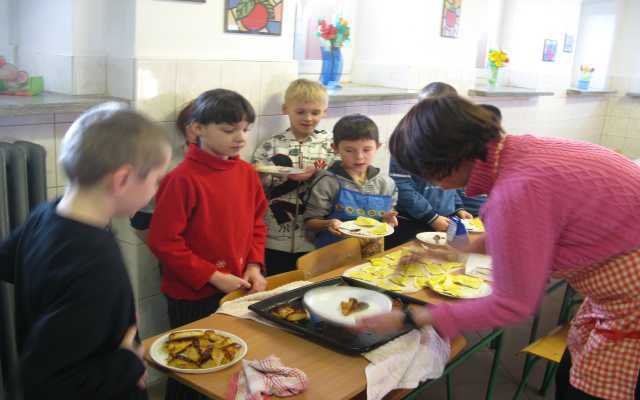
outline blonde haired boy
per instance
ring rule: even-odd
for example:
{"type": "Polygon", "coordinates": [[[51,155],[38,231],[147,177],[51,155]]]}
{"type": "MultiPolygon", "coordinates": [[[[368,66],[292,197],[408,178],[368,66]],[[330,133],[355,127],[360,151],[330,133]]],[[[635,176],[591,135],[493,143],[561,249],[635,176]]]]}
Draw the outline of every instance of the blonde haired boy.
{"type": "Polygon", "coordinates": [[[267,273],[271,275],[295,269],[297,258],[315,248],[305,237],[302,215],[305,209],[305,201],[309,184],[318,170],[326,169],[337,157],[331,146],[331,135],[323,130],[318,130],[317,126],[325,115],[328,105],[328,95],[326,89],[320,83],[304,79],[297,79],[290,84],[285,93],[285,101],[282,108],[284,114],[289,117],[290,127],[283,132],[275,135],[260,145],[254,153],[254,163],[292,167],[303,169],[303,173],[285,176],[261,174],[262,181],[269,205],[265,219],[268,229],[268,234],[265,254],[267,273]]]}
{"type": "Polygon", "coordinates": [[[105,228],[113,217],[130,215],[146,204],[155,193],[159,179],[164,173],[171,157],[171,147],[163,129],[123,105],[109,103],[92,109],[80,117],[68,130],[62,143],[60,162],[70,181],[61,199],[38,206],[23,225],[15,230],[0,246],[0,280],[15,284],[16,324],[21,381],[25,399],[43,399],[146,398],[143,388],[145,371],[141,349],[134,341],[136,334],[136,319],[133,291],[115,236],[105,228]]]}

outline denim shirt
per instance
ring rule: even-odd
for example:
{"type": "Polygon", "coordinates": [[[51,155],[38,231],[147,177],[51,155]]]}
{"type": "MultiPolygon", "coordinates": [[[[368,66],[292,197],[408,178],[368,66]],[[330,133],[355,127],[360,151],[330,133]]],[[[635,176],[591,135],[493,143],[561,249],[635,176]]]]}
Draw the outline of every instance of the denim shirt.
{"type": "Polygon", "coordinates": [[[429,223],[433,222],[438,216],[449,216],[454,214],[459,210],[463,209],[462,200],[455,189],[445,190],[417,176],[410,174],[402,169],[392,157],[390,165],[390,176],[395,182],[398,189],[398,200],[396,208],[401,216],[411,220],[423,221],[429,223]]]}

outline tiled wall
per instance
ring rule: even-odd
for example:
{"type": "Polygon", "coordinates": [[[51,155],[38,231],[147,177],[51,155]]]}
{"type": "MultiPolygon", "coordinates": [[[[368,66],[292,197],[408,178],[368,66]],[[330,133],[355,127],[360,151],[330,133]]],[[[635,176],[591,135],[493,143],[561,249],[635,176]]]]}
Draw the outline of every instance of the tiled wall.
{"type": "Polygon", "coordinates": [[[617,94],[610,97],[602,137],[602,143],[606,146],[618,151],[634,160],[640,158],[640,98],[634,98],[626,96],[627,91],[640,92],[640,77],[635,78],[623,77],[614,77],[610,80],[612,89],[617,90],[617,94]]]}
{"type": "Polygon", "coordinates": [[[0,139],[17,139],[30,141],[43,145],[47,152],[46,165],[48,198],[51,199],[63,193],[65,181],[64,175],[57,163],[57,158],[60,141],[72,122],[76,119],[79,114],[75,113],[54,113],[50,114],[38,114],[23,116],[0,116],[0,139]]]}

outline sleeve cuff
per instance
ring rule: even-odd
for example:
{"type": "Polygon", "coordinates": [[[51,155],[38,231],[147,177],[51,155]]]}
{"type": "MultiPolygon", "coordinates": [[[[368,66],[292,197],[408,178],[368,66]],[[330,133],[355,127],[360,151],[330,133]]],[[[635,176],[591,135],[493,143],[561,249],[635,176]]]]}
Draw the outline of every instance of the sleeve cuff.
{"type": "Polygon", "coordinates": [[[431,224],[438,216],[439,218],[439,214],[432,210],[433,211],[428,212],[423,218],[423,222],[424,220],[427,224],[431,224]]]}
{"type": "Polygon", "coordinates": [[[447,338],[452,338],[458,335],[459,332],[455,325],[453,317],[449,311],[449,305],[445,304],[441,304],[430,308],[431,316],[433,323],[434,327],[442,337],[447,338]]]}

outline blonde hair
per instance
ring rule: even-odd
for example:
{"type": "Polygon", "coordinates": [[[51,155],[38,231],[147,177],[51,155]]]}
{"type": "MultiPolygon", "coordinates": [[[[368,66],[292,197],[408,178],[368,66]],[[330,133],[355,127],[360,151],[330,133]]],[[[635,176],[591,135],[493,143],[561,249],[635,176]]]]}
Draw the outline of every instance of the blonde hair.
{"type": "Polygon", "coordinates": [[[285,93],[285,104],[289,104],[293,102],[321,102],[328,106],[328,95],[325,87],[318,82],[306,79],[297,79],[290,83],[285,93]]]}
{"type": "Polygon", "coordinates": [[[172,148],[165,130],[122,103],[111,102],[102,104],[92,108],[79,117],[67,131],[63,140],[59,161],[71,183],[84,187],[95,185],[103,178],[124,165],[131,164],[140,178],[145,178],[151,170],[160,166],[166,161],[167,151],[172,148]]]}

